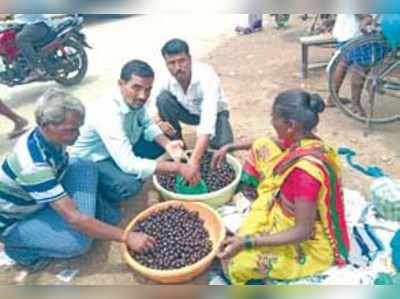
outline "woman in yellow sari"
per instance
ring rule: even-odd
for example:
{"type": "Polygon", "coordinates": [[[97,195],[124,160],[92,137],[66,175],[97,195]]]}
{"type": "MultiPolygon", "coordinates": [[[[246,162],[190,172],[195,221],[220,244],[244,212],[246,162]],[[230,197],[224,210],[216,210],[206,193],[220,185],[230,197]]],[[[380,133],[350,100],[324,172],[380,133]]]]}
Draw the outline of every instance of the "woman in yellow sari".
{"type": "Polygon", "coordinates": [[[301,90],[289,90],[278,95],[273,105],[272,124],[277,134],[277,140],[262,138],[255,141],[243,141],[222,147],[214,156],[214,167],[218,165],[229,151],[248,149],[250,153],[245,165],[243,177],[257,185],[258,198],[253,204],[249,213],[244,220],[237,235],[226,239],[219,254],[226,275],[232,284],[246,284],[252,281],[268,279],[291,280],[303,278],[327,270],[332,266],[346,264],[349,247],[349,241],[346,225],[340,177],[340,161],[334,150],[325,144],[313,132],[319,121],[318,115],[325,109],[324,103],[320,96],[301,90]]]}

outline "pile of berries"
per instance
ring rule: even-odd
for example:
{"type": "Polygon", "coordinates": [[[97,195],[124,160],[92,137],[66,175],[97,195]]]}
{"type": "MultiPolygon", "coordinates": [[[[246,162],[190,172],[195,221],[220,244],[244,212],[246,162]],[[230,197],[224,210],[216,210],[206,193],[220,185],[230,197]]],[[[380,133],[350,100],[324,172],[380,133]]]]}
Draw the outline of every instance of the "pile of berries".
{"type": "Polygon", "coordinates": [[[165,209],[155,212],[145,219],[137,223],[133,230],[135,232],[141,232],[152,236],[156,241],[156,246],[150,251],[141,254],[131,253],[133,258],[141,264],[149,268],[160,270],[165,270],[178,269],[195,263],[202,259],[212,251],[213,245],[208,232],[204,227],[204,221],[200,218],[198,213],[189,211],[182,206],[172,206],[165,209]]]}
{"type": "MultiPolygon", "coordinates": [[[[213,169],[211,165],[213,154],[212,152],[207,152],[203,157],[200,165],[200,169],[201,177],[207,185],[209,192],[213,192],[221,189],[225,187],[234,181],[236,176],[235,170],[233,168],[226,160],[222,161],[220,167],[213,169]]],[[[170,191],[175,192],[176,174],[168,174],[166,175],[158,175],[157,179],[161,186],[170,191]]]]}

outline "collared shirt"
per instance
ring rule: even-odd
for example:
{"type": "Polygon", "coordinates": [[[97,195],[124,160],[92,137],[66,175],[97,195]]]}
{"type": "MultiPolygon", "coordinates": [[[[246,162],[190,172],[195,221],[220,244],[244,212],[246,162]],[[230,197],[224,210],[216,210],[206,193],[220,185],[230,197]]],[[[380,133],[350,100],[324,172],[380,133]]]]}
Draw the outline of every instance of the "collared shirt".
{"type": "Polygon", "coordinates": [[[123,98],[119,89],[115,89],[107,96],[103,99],[95,102],[87,107],[87,114],[85,124],[81,129],[81,134],[77,141],[71,149],[71,156],[85,158],[96,162],[111,158],[123,172],[135,175],[139,178],[146,178],[150,176],[155,172],[156,166],[156,160],[146,159],[138,157],[134,154],[132,149],[134,145],[139,139],[143,135],[146,140],[152,142],[158,136],[163,133],[158,126],[154,124],[148,115],[146,109],[133,110],[125,103],[123,98]]]}
{"type": "Polygon", "coordinates": [[[67,196],[60,182],[63,175],[68,164],[68,155],[64,147],[57,148],[46,140],[38,128],[37,128],[22,136],[18,141],[12,153],[1,163],[0,174],[0,233],[4,232],[15,223],[24,219],[28,216],[44,207],[45,205],[67,196]]]}
{"type": "Polygon", "coordinates": [[[332,34],[335,39],[339,42],[346,42],[351,39],[356,37],[361,34],[360,33],[359,23],[355,15],[353,14],[338,14],[335,23],[332,34]]]}
{"type": "Polygon", "coordinates": [[[200,116],[200,123],[197,128],[197,134],[206,134],[215,135],[217,116],[218,112],[229,110],[228,102],[221,87],[220,79],[213,69],[209,65],[198,62],[192,62],[192,75],[191,82],[186,93],[183,90],[181,86],[173,76],[168,72],[163,75],[160,79],[156,79],[155,86],[152,93],[151,100],[148,108],[150,115],[154,115],[156,111],[156,97],[164,90],[168,91],[175,95],[179,103],[192,114],[200,116]]]}
{"type": "Polygon", "coordinates": [[[44,22],[47,26],[52,27],[53,25],[53,21],[44,14],[15,14],[13,19],[15,23],[29,25],[44,22]]]}

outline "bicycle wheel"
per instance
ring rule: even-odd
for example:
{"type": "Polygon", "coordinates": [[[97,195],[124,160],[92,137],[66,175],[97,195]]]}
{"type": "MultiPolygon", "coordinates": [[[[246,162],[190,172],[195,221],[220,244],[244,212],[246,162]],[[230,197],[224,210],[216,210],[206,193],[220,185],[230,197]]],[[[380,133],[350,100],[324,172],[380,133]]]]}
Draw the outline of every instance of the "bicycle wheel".
{"type": "Polygon", "coordinates": [[[370,124],[380,124],[393,122],[399,119],[400,107],[400,93],[394,92],[389,92],[387,83],[390,78],[400,76],[400,67],[398,64],[398,58],[395,52],[390,49],[382,35],[377,34],[360,37],[344,45],[336,54],[330,64],[329,69],[329,88],[331,96],[337,106],[349,116],[358,121],[370,124]],[[350,100],[350,104],[345,100],[350,100]]]}

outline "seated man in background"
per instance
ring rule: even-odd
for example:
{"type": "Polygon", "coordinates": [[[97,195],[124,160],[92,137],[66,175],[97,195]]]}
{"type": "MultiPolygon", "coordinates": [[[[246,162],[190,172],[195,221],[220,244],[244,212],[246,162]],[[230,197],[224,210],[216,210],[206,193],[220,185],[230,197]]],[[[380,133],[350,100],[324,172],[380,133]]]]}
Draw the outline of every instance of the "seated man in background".
{"type": "Polygon", "coordinates": [[[17,34],[16,41],[18,47],[22,52],[27,60],[31,68],[31,72],[29,76],[25,79],[26,83],[40,76],[46,72],[42,68],[39,55],[35,49],[34,45],[43,39],[52,32],[53,25],[53,21],[44,14],[14,14],[14,22],[23,25],[22,30],[17,34]]]}
{"type": "MultiPolygon", "coordinates": [[[[369,71],[368,64],[364,66],[359,62],[361,57],[365,51],[370,51],[370,48],[354,49],[348,56],[341,60],[334,75],[334,88],[336,93],[340,95],[339,93],[349,68],[352,67],[351,76],[351,108],[353,112],[362,116],[366,115],[365,111],[361,104],[362,89],[365,82],[365,78],[369,71]]],[[[366,30],[367,26],[371,25],[373,21],[372,15],[366,14],[338,14],[336,20],[332,33],[334,38],[337,40],[339,50],[350,41],[362,35],[366,30]]],[[[337,106],[331,94],[326,103],[328,108],[337,106]]],[[[340,100],[347,104],[348,99],[341,98],[340,100]]]]}
{"type": "Polygon", "coordinates": [[[155,84],[153,95],[153,101],[149,108],[151,114],[164,133],[175,139],[182,139],[181,123],[197,126],[197,139],[189,163],[194,178],[200,179],[200,162],[208,147],[217,149],[233,141],[233,135],[231,125],[229,121],[229,111],[228,102],[223,92],[219,78],[213,69],[208,65],[198,62],[192,62],[188,44],[184,41],[179,39],[172,39],[163,46],[162,51],[169,73],[155,84]]]}

